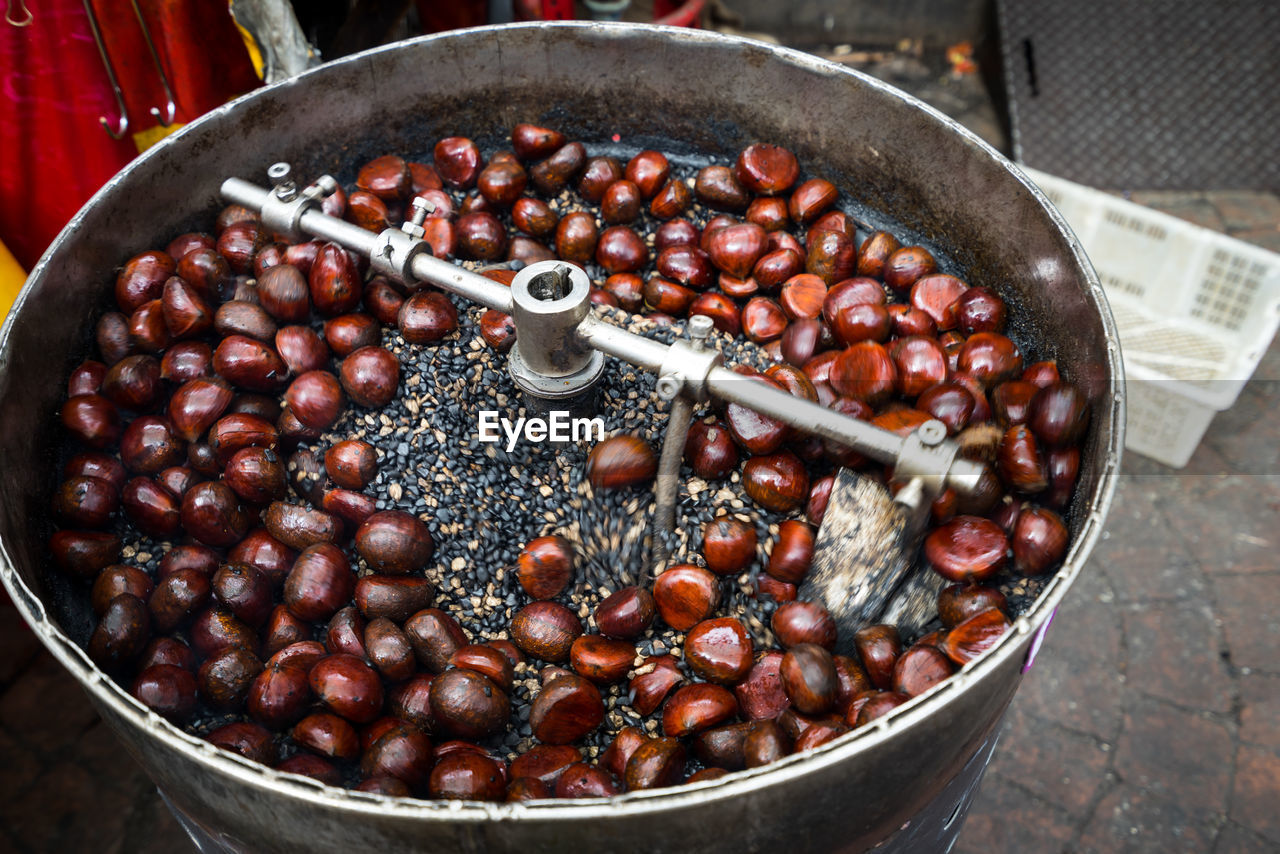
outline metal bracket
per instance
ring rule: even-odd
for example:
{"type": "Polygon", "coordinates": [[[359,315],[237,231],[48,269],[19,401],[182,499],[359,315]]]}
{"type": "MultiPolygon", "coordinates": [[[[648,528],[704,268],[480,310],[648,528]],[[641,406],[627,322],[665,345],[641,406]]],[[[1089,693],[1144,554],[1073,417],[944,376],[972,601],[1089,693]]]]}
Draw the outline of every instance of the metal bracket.
{"type": "Polygon", "coordinates": [[[689,319],[687,327],[689,340],[677,339],[670,347],[661,365],[656,390],[659,396],[670,401],[680,394],[702,404],[711,398],[707,380],[712,370],[723,364],[723,355],[718,351],[705,349],[704,343],[713,328],[711,319],[703,315],[695,315],[689,319]]]}
{"type": "Polygon", "coordinates": [[[273,188],[263,201],[261,208],[261,220],[268,230],[285,235],[294,240],[308,239],[309,235],[300,228],[300,221],[305,213],[313,209],[319,209],[323,199],[338,189],[338,183],[329,175],[322,176],[300,193],[292,176],[292,168],[287,162],[277,162],[267,169],[273,188]]]}

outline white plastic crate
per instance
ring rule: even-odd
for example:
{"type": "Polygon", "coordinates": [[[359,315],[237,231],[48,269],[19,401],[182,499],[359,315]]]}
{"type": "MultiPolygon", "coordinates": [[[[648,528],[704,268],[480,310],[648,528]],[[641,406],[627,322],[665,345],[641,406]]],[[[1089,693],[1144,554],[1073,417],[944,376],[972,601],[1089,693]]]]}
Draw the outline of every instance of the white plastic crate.
{"type": "Polygon", "coordinates": [[[1126,447],[1174,467],[1184,467],[1201,440],[1215,413],[1231,407],[1263,356],[1280,323],[1280,255],[1073,182],[1023,167],[1059,210],[1089,255],[1110,302],[1120,334],[1126,373],[1128,417],[1126,447]]]}

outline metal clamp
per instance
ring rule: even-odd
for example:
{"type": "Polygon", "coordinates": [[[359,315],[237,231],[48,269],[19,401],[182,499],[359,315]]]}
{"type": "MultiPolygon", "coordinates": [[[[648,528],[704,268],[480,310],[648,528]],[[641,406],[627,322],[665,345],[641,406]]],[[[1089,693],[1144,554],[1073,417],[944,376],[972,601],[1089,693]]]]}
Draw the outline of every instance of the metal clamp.
{"type": "Polygon", "coordinates": [[[308,211],[319,208],[323,199],[338,189],[338,184],[332,177],[325,175],[299,193],[289,163],[277,162],[267,169],[273,188],[262,202],[260,216],[268,230],[285,235],[294,240],[305,239],[309,237],[301,227],[301,219],[308,211]]]}
{"type": "Polygon", "coordinates": [[[705,349],[704,343],[713,328],[711,319],[703,315],[695,315],[688,320],[689,340],[677,339],[670,347],[658,372],[659,378],[656,389],[660,397],[670,401],[680,394],[700,403],[708,401],[711,397],[707,380],[713,369],[723,364],[723,355],[718,351],[705,349]]]}

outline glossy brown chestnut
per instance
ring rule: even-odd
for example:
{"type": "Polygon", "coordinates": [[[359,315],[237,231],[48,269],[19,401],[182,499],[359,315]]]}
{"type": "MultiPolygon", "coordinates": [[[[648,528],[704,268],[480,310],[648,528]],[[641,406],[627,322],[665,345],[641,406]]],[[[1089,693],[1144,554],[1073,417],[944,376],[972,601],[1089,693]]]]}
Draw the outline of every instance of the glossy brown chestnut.
{"type": "Polygon", "coordinates": [[[466,634],[454,618],[440,609],[430,608],[414,613],[405,623],[404,627],[420,663],[430,671],[438,674],[445,670],[453,654],[469,642],[466,634]]]}
{"type": "Polygon", "coordinates": [[[600,602],[595,611],[594,618],[599,631],[607,637],[628,640],[634,639],[643,633],[652,623],[656,613],[656,607],[653,595],[646,589],[634,586],[627,586],[613,593],[600,602]]]}
{"type": "Polygon", "coordinates": [[[888,398],[896,388],[898,381],[898,367],[884,346],[876,342],[864,340],[852,345],[842,352],[831,366],[829,381],[833,389],[839,394],[876,406],[888,398]]]}
{"type": "Polygon", "coordinates": [[[63,426],[78,439],[93,448],[106,448],[114,444],[121,436],[121,420],[117,409],[108,399],[98,394],[83,394],[69,398],[60,410],[60,416],[63,426]]]}
{"type": "Polygon", "coordinates": [[[607,490],[641,486],[652,480],[657,471],[657,458],[651,446],[643,439],[634,435],[618,435],[600,442],[592,450],[587,460],[586,469],[588,478],[595,489],[607,490]]]}
{"type": "Polygon", "coordinates": [[[329,362],[330,350],[320,335],[308,327],[302,326],[287,326],[277,331],[273,342],[281,359],[292,374],[296,375],[325,368],[329,362]]]}
{"type": "Polygon", "coordinates": [[[451,667],[473,670],[487,677],[504,691],[511,691],[514,678],[514,665],[502,652],[490,646],[482,644],[471,644],[459,648],[450,658],[449,663],[451,667]]]}
{"type": "Polygon", "coordinates": [[[867,676],[876,687],[887,690],[893,684],[893,668],[901,652],[901,643],[895,626],[884,624],[861,627],[854,635],[855,645],[867,676]]]}
{"type": "Polygon", "coordinates": [[[710,480],[719,480],[729,475],[737,467],[738,455],[729,431],[717,422],[696,421],[691,427],[687,438],[684,452],[685,460],[698,476],[710,480]]]}
{"type": "Polygon", "coordinates": [[[1058,564],[1066,553],[1069,537],[1067,528],[1061,517],[1052,510],[1028,505],[1018,516],[1011,535],[1014,568],[1020,573],[1027,576],[1039,575],[1048,571],[1058,564]]]}
{"type": "Polygon", "coordinates": [[[788,150],[776,145],[759,143],[751,145],[741,152],[737,160],[735,173],[741,185],[750,192],[769,196],[783,194],[793,186],[799,174],[799,165],[795,155],[788,150]]]}
{"type": "Polygon", "coordinates": [[[1009,544],[1008,538],[1001,528],[989,520],[974,516],[961,515],[937,528],[926,537],[924,552],[926,559],[936,572],[951,581],[981,581],[995,574],[1004,564],[1009,544]]]}
{"type": "Polygon", "coordinates": [[[359,304],[362,291],[361,278],[351,258],[343,248],[334,243],[327,243],[321,246],[312,265],[308,279],[311,302],[317,312],[327,317],[348,313],[359,304]]]}
{"type": "Polygon", "coordinates": [[[166,664],[157,664],[142,670],[134,681],[130,692],[133,696],[158,714],[176,723],[182,723],[189,719],[194,712],[196,703],[196,678],[189,670],[166,664]]]}
{"type": "Polygon", "coordinates": [[[957,363],[958,370],[974,377],[989,388],[1006,380],[1017,378],[1023,370],[1023,358],[1018,346],[1003,334],[989,332],[979,332],[968,337],[960,351],[957,363]]]}
{"type": "Polygon", "coordinates": [[[996,609],[990,609],[974,615],[951,629],[937,648],[957,666],[963,666],[994,646],[1011,625],[1004,613],[996,609]]]}
{"type": "Polygon", "coordinates": [[[292,613],[304,620],[326,620],[351,599],[355,585],[355,577],[345,556],[340,549],[328,543],[305,546],[285,581],[283,588],[284,603],[292,613]]]}
{"type": "Polygon", "coordinates": [[[200,697],[216,708],[229,711],[238,711],[243,708],[255,681],[264,668],[258,657],[246,649],[232,646],[224,648],[205,660],[199,669],[197,676],[200,697]]]}
{"type": "Polygon", "coordinates": [[[252,531],[239,543],[230,550],[227,557],[229,561],[251,564],[266,574],[275,587],[281,585],[296,559],[296,553],[270,535],[264,528],[257,528],[252,531]]]}
{"type": "Polygon", "coordinates": [[[742,680],[752,668],[754,648],[750,637],[740,621],[729,616],[702,621],[689,630],[684,642],[684,657],[687,665],[698,676],[709,681],[732,685],[742,680]]]}
{"type": "Polygon", "coordinates": [[[541,741],[548,744],[568,744],[580,739],[600,725],[604,717],[604,705],[598,689],[588,679],[572,674],[567,674],[559,677],[544,686],[532,705],[529,721],[534,735],[541,741]]]}
{"type": "MultiPolygon", "coordinates": [[[[907,292],[919,278],[934,273],[937,268],[935,259],[929,251],[919,246],[908,246],[893,250],[884,260],[880,275],[886,285],[900,292],[907,292]]],[[[872,272],[863,275],[874,275],[872,272]]]]}
{"type": "Polygon", "coordinates": [[[950,677],[953,669],[946,656],[931,646],[914,646],[901,654],[894,665],[892,687],[893,691],[912,697],[917,696],[950,677]]]}
{"type": "Polygon", "coordinates": [[[528,543],[517,558],[518,579],[523,589],[533,598],[539,600],[551,599],[560,594],[568,585],[572,577],[574,554],[572,545],[562,537],[554,535],[536,538],[528,543]]]}
{"type": "Polygon", "coordinates": [[[181,523],[180,498],[167,488],[148,478],[138,477],[129,481],[122,491],[120,500],[126,515],[143,532],[153,537],[162,538],[172,537],[179,529],[181,523]]]}
{"type": "Polygon", "coordinates": [[[555,197],[572,181],[578,176],[586,163],[586,150],[581,142],[570,142],[560,147],[546,158],[529,169],[529,177],[536,188],[545,196],[549,198],[555,197]]]}
{"type": "Polygon", "coordinates": [[[325,453],[324,462],[326,473],[338,486],[353,490],[361,490],[373,480],[377,472],[377,453],[373,446],[363,440],[349,439],[337,443],[325,453]]]}
{"type": "Polygon", "coordinates": [[[433,343],[442,339],[457,329],[458,319],[457,310],[448,297],[442,293],[434,291],[419,291],[407,299],[401,308],[398,320],[398,328],[406,341],[415,344],[433,343]]]}
{"type": "Polygon", "coordinates": [[[544,661],[559,663],[568,659],[572,643],[583,631],[579,618],[564,606],[551,601],[537,601],[525,606],[511,620],[510,637],[518,648],[527,654],[544,661]]]}
{"type": "Polygon", "coordinates": [[[653,276],[644,283],[642,293],[644,305],[654,311],[675,316],[684,316],[697,296],[695,291],[658,276],[653,276]]]}
{"type": "Polygon", "coordinates": [[[997,467],[1001,480],[1013,491],[1029,495],[1044,491],[1049,485],[1048,472],[1034,433],[1025,425],[1015,425],[1008,428],[1001,439],[997,455],[997,467]]]}
{"type": "Polygon", "coordinates": [[[441,799],[456,799],[472,801],[503,801],[507,795],[507,786],[501,763],[487,756],[469,752],[462,752],[444,756],[431,768],[427,788],[431,797],[441,799]]]}
{"type": "Polygon", "coordinates": [[[1004,611],[1008,608],[1006,598],[997,588],[978,584],[969,584],[957,583],[943,588],[939,593],[937,602],[939,618],[945,627],[952,628],[975,614],[994,608],[1004,611]]]}
{"type": "Polygon", "coordinates": [[[653,594],[658,613],[667,624],[678,631],[686,631],[711,615],[719,604],[720,594],[718,578],[708,570],[688,564],[679,564],[666,569],[654,582],[653,594]]]}
{"type": "Polygon", "coordinates": [[[697,683],[678,688],[664,703],[662,713],[662,730],[665,736],[679,738],[713,727],[730,719],[737,713],[737,702],[732,692],[722,686],[708,683],[697,683]]]}
{"type": "Polygon", "coordinates": [[[680,215],[689,208],[693,200],[692,192],[686,183],[679,178],[668,180],[662,188],[653,196],[649,210],[654,217],[660,220],[668,220],[680,215]]]}
{"type": "Polygon", "coordinates": [[[709,569],[721,576],[731,575],[748,566],[756,556],[757,537],[755,527],[734,517],[720,516],[704,525],[702,551],[709,569]]]}
{"type": "Polygon", "coordinates": [[[356,531],[355,546],[360,555],[375,571],[392,574],[405,574],[423,567],[430,559],[434,552],[434,542],[425,524],[415,516],[400,510],[387,510],[372,514],[356,531]]]}
{"type": "Polygon", "coordinates": [[[582,635],[575,639],[570,649],[569,662],[574,671],[596,684],[608,684],[620,681],[626,677],[633,664],[636,654],[635,645],[629,641],[608,638],[598,635],[582,635]]]}
{"type": "Polygon", "coordinates": [[[214,730],[206,736],[206,740],[218,747],[269,767],[274,765],[278,755],[276,746],[271,733],[259,725],[246,721],[242,721],[224,725],[214,730]]]}
{"type": "Polygon", "coordinates": [[[299,505],[276,501],[269,505],[263,516],[263,524],[272,536],[290,548],[301,550],[317,544],[331,544],[338,541],[341,533],[341,524],[335,517],[326,512],[299,505]]]}
{"type": "Polygon", "coordinates": [[[106,610],[111,601],[118,595],[127,593],[145,602],[149,597],[153,589],[153,584],[148,574],[136,567],[119,564],[115,564],[101,571],[94,582],[90,595],[90,602],[95,614],[101,616],[106,610]]]}
{"type": "Polygon", "coordinates": [[[367,723],[376,719],[381,712],[384,698],[382,684],[376,671],[358,657],[344,654],[336,654],[327,657],[313,666],[308,675],[309,684],[316,697],[335,714],[355,723],[367,723]]]}
{"type": "Polygon", "coordinates": [[[801,506],[808,496],[809,486],[808,474],[802,462],[792,453],[786,450],[775,454],[753,457],[745,463],[742,473],[744,487],[749,496],[758,504],[768,509],[780,512],[787,512],[801,506]]]}
{"type": "Polygon", "coordinates": [[[341,364],[340,377],[343,388],[352,401],[362,406],[376,409],[384,406],[394,398],[399,384],[400,363],[392,353],[382,347],[364,347],[346,357],[341,364]]]}
{"type": "Polygon", "coordinates": [[[177,639],[168,637],[158,637],[150,641],[136,662],[139,671],[156,664],[171,664],[194,672],[196,668],[196,662],[195,655],[187,644],[177,639]]]}
{"type": "Polygon", "coordinates": [[[357,581],[354,594],[357,607],[367,618],[387,617],[397,622],[402,622],[430,605],[433,593],[431,582],[425,578],[398,576],[365,575],[357,581]]]}
{"type": "Polygon", "coordinates": [[[187,568],[178,570],[159,580],[148,601],[148,606],[156,631],[169,633],[184,623],[208,604],[212,596],[211,577],[195,569],[187,568]]]}
{"type": "Polygon", "coordinates": [[[629,704],[641,714],[646,716],[653,713],[663,702],[672,689],[685,680],[673,656],[652,656],[644,660],[641,666],[635,670],[629,682],[627,695],[629,704]]]}
{"type": "Polygon", "coordinates": [[[447,732],[460,738],[480,739],[500,731],[505,727],[510,711],[508,698],[498,685],[481,673],[468,669],[453,669],[440,674],[431,682],[430,703],[433,719],[447,732]]]}
{"type": "Polygon", "coordinates": [[[813,528],[800,520],[784,520],[779,527],[778,537],[775,541],[765,570],[776,579],[793,584],[800,584],[807,574],[812,558],[815,539],[813,528]]]}
{"type": "Polygon", "coordinates": [[[786,649],[801,643],[811,643],[831,650],[835,645],[837,634],[835,622],[825,607],[818,603],[798,601],[783,604],[775,611],[771,620],[771,625],[781,645],[786,649]]]}

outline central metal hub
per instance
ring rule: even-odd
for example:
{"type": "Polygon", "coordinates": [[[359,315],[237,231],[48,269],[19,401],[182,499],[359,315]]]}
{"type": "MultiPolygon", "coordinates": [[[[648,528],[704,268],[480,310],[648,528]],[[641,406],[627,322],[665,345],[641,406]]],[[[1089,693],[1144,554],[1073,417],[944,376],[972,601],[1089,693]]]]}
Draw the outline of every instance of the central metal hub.
{"type": "Polygon", "coordinates": [[[578,333],[579,324],[590,314],[590,280],[582,269],[561,261],[547,261],[529,265],[518,272],[511,284],[512,317],[516,330],[516,341],[508,361],[508,371],[531,407],[537,409],[569,409],[580,415],[591,408],[588,394],[604,372],[604,355],[587,344],[578,333]]]}

